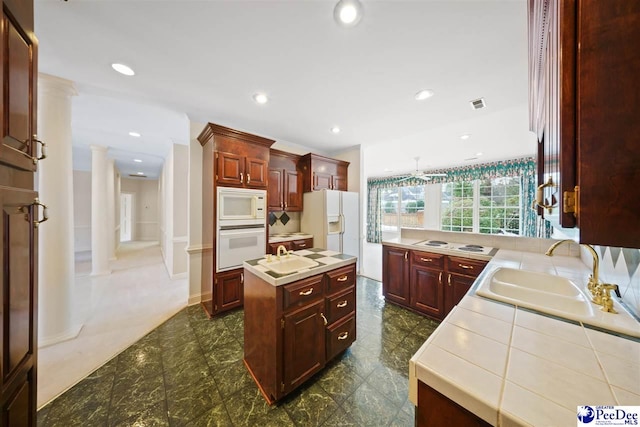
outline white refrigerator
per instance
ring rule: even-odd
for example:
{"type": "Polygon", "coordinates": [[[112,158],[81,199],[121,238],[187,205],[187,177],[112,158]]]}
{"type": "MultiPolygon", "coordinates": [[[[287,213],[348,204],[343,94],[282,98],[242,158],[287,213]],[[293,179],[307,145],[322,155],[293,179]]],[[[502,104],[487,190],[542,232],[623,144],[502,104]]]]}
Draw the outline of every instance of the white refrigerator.
{"type": "Polygon", "coordinates": [[[304,193],[303,200],[303,211],[301,215],[301,231],[314,236],[314,246],[359,257],[359,193],[323,189],[318,191],[304,193]]]}

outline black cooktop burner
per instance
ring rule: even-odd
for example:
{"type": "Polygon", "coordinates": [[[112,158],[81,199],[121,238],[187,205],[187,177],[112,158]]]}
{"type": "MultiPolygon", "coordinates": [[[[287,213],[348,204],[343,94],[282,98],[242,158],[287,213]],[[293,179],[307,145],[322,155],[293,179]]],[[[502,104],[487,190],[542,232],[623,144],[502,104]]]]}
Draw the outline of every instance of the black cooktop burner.
{"type": "Polygon", "coordinates": [[[439,245],[445,245],[449,243],[447,242],[435,240],[429,240],[427,243],[434,246],[439,245]]]}
{"type": "Polygon", "coordinates": [[[458,248],[458,250],[464,251],[477,252],[482,252],[483,250],[481,246],[475,245],[473,246],[463,246],[458,248]]]}
{"type": "Polygon", "coordinates": [[[467,245],[466,245],[463,247],[472,248],[483,249],[483,246],[479,245],[469,244],[467,245]]]}

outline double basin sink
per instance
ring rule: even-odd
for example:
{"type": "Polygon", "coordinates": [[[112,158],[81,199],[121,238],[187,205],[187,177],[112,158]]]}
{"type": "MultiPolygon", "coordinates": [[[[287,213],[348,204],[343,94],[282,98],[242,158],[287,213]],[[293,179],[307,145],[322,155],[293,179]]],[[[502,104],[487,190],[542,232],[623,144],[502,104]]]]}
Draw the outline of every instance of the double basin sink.
{"type": "Polygon", "coordinates": [[[621,309],[619,314],[606,313],[601,311],[599,306],[591,302],[589,295],[571,280],[558,276],[543,273],[500,267],[486,274],[478,285],[475,294],[488,298],[527,308],[552,315],[613,331],[633,336],[640,337],[640,324],[628,314],[621,309]]]}

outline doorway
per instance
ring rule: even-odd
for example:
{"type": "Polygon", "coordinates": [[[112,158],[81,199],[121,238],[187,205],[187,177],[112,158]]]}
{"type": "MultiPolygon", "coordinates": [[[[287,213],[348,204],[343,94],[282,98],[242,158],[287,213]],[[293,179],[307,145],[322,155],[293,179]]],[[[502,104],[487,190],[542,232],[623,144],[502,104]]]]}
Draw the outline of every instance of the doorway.
{"type": "Polygon", "coordinates": [[[132,240],[132,219],[133,194],[129,193],[121,193],[120,199],[120,242],[127,242],[132,240]]]}

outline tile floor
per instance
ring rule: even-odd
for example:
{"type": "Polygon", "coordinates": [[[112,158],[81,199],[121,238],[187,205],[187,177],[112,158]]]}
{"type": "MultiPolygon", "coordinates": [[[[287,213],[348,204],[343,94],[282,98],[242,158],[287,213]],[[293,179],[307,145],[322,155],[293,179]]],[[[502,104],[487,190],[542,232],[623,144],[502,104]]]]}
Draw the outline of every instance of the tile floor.
{"type": "Polygon", "coordinates": [[[414,426],[414,409],[408,398],[408,360],[437,326],[435,322],[385,302],[381,296],[381,283],[359,276],[357,287],[357,341],[330,365],[277,405],[268,406],[243,365],[243,311],[237,311],[209,320],[198,305],[186,308],[102,366],[38,412],[38,426],[293,426],[414,426]]]}

